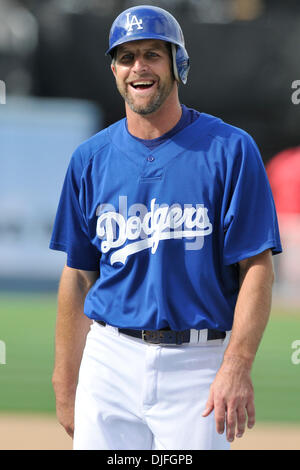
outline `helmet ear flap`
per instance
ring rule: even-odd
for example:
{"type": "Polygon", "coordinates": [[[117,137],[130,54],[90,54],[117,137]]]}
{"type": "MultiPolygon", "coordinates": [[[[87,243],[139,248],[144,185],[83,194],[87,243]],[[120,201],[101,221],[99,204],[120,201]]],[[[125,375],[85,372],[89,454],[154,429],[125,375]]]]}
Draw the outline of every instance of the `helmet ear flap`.
{"type": "Polygon", "coordinates": [[[176,81],[180,82],[180,79],[178,73],[176,58],[177,49],[176,45],[172,43],[171,46],[172,56],[173,70],[174,76],[176,80],[176,81]]]}
{"type": "Polygon", "coordinates": [[[188,73],[190,68],[190,63],[189,58],[185,49],[172,43],[171,46],[172,54],[173,70],[175,78],[178,82],[181,82],[186,85],[188,73]]]}

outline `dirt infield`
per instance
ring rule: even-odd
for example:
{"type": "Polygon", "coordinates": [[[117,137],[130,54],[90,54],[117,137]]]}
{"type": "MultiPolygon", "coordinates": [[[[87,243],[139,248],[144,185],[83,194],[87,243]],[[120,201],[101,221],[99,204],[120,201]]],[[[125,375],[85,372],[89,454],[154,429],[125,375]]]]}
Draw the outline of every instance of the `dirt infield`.
{"type": "MultiPolygon", "coordinates": [[[[33,415],[22,415],[0,414],[0,450],[72,450],[72,441],[57,422],[55,416],[33,415]]],[[[243,438],[235,441],[232,445],[232,450],[300,450],[300,426],[267,424],[257,424],[253,430],[247,432],[243,438]]]]}

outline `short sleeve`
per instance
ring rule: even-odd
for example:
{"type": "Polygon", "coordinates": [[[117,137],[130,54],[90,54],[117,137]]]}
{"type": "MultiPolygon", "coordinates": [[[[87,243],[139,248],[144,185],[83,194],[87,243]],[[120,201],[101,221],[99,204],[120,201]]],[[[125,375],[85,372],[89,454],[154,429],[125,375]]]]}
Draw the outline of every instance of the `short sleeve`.
{"type": "Polygon", "coordinates": [[[79,147],[73,154],[65,177],[63,186],[56,215],[51,239],[49,247],[54,250],[63,251],[67,253],[67,266],[77,269],[88,270],[99,270],[100,253],[98,249],[91,243],[88,229],[82,209],[80,205],[80,196],[81,180],[84,168],[79,147]]]}
{"type": "Polygon", "coordinates": [[[270,248],[274,255],[282,251],[275,206],[270,186],[259,150],[252,137],[245,133],[242,137],[239,146],[235,148],[236,155],[233,162],[230,180],[226,183],[231,187],[226,191],[230,196],[226,202],[227,210],[223,221],[224,237],[224,246],[223,257],[225,265],[230,265],[258,254],[270,248]]]}

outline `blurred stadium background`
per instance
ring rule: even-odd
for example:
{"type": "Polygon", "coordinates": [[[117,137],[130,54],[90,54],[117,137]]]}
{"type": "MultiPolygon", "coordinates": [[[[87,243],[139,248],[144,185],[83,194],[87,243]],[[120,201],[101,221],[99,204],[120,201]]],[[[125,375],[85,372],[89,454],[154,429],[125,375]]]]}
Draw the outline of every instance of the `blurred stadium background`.
{"type": "MultiPolygon", "coordinates": [[[[71,153],[81,141],[124,116],[123,102],[116,91],[108,60],[104,53],[107,47],[109,28],[115,16],[125,8],[139,4],[151,4],[168,9],[181,22],[191,60],[191,69],[187,86],[180,89],[181,101],[188,106],[212,114],[248,131],[257,142],[267,169],[278,212],[284,253],[275,258],[276,277],[272,315],[254,365],[253,375],[256,389],[257,421],[275,426],[300,426],[300,355],[292,347],[300,337],[300,106],[295,83],[300,79],[300,2],[295,0],[170,0],[133,2],[128,0],[0,0],[0,448],[7,446],[7,421],[3,418],[18,413],[47,413],[53,418],[55,406],[51,383],[53,363],[56,292],[65,255],[49,251],[48,246],[61,187],[71,153]]],[[[15,421],[12,430],[14,445],[20,447],[25,437],[17,436],[19,428],[15,421]]]]}

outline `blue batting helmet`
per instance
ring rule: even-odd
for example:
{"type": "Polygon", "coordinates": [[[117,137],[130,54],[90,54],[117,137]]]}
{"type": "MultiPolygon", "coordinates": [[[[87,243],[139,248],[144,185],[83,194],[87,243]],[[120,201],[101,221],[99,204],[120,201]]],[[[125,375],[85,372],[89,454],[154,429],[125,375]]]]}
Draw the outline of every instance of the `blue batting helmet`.
{"type": "Polygon", "coordinates": [[[171,43],[172,48],[173,66],[174,75],[177,81],[181,80],[185,85],[187,78],[190,66],[189,58],[185,46],[184,37],[180,26],[176,19],[168,12],[161,8],[153,6],[142,5],[127,9],[118,16],[113,23],[110,31],[109,40],[109,48],[105,53],[113,55],[113,51],[117,46],[127,42],[145,39],[159,39],[171,43]]]}

